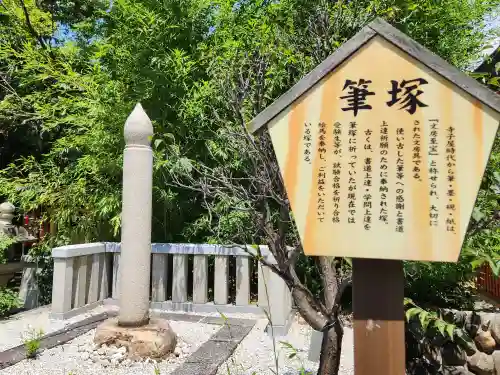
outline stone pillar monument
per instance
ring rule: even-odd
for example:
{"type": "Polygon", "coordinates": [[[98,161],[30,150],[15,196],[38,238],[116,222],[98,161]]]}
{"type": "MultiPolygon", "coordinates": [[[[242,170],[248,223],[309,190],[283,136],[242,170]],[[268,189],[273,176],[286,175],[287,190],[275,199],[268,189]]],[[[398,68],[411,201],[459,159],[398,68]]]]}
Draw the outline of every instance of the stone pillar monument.
{"type": "Polygon", "coordinates": [[[141,105],[137,104],[125,123],[124,136],[126,144],[124,152],[123,169],[123,189],[120,272],[119,315],[100,324],[97,328],[94,341],[97,345],[108,344],[127,348],[128,357],[134,359],[147,357],[158,359],[164,358],[175,349],[177,337],[166,320],[158,319],[149,319],[149,301],[151,258],[152,185],[153,155],[150,145],[150,138],[153,134],[152,124],[141,105]]]}
{"type": "Polygon", "coordinates": [[[125,123],[124,136],[126,144],[124,152],[123,169],[122,223],[121,236],[120,283],[120,309],[118,323],[122,326],[139,326],[149,323],[149,300],[150,278],[151,246],[152,189],[153,154],[150,145],[150,139],[153,134],[153,128],[150,120],[140,104],[137,104],[125,123]]]}

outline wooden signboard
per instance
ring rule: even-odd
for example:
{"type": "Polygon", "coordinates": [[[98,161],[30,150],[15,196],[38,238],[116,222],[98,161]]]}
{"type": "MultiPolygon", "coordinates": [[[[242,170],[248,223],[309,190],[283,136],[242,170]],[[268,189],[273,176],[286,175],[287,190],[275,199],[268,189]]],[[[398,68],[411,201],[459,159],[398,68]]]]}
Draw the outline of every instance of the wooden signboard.
{"type": "Polygon", "coordinates": [[[377,19],[357,34],[252,121],[249,128],[254,132],[266,125],[269,131],[305,254],[313,256],[352,257],[354,266],[355,366],[356,374],[404,375],[403,272],[401,260],[436,261],[457,261],[500,119],[500,97],[457,70],[382,20],[377,19]],[[369,261],[362,258],[381,259],[386,261],[369,261]]]}
{"type": "Polygon", "coordinates": [[[365,33],[348,42],[351,52],[343,61],[335,61],[338,53],[329,58],[337,64],[315,74],[316,82],[310,80],[301,82],[277,102],[285,104],[280,111],[264,112],[253,121],[253,128],[267,124],[284,180],[296,224],[306,255],[314,255],[430,261],[457,261],[462,244],[499,122],[499,115],[494,109],[499,99],[492,98],[484,104],[470,88],[477,87],[467,80],[465,90],[454,82],[455,78],[465,79],[461,73],[447,78],[420,59],[419,51],[409,49],[402,39],[396,44],[384,34],[370,29],[365,33]]]}

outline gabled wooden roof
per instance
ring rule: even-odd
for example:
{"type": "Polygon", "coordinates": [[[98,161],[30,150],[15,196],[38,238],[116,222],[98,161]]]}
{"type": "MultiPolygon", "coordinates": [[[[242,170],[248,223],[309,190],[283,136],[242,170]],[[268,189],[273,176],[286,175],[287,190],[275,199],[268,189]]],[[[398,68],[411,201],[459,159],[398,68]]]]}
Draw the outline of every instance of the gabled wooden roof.
{"type": "Polygon", "coordinates": [[[487,106],[500,113],[500,96],[495,93],[465,74],[391,25],[381,18],[377,18],[365,27],[332,54],[258,115],[250,122],[248,128],[251,133],[255,132],[267,124],[323,78],[346,60],[354,53],[373,38],[378,35],[399,48],[441,76],[445,78],[487,106]]]}

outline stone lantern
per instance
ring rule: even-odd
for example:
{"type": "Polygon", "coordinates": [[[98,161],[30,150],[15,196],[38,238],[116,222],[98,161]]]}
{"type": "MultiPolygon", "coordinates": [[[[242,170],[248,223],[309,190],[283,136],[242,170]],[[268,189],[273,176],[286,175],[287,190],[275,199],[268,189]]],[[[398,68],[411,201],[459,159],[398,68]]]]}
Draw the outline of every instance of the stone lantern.
{"type": "Polygon", "coordinates": [[[10,236],[15,235],[14,225],[12,224],[12,220],[14,216],[15,207],[9,202],[5,202],[0,205],[0,233],[10,236]]]}
{"type": "Polygon", "coordinates": [[[24,227],[14,225],[11,220],[14,218],[15,206],[9,202],[5,202],[0,205],[0,236],[12,238],[15,242],[5,250],[7,259],[6,263],[0,265],[0,287],[4,287],[17,273],[22,271],[22,277],[19,295],[22,305],[28,309],[38,306],[38,289],[36,283],[36,265],[32,261],[30,256],[23,254],[23,245],[27,243],[36,241],[35,237],[30,235],[24,227]]]}

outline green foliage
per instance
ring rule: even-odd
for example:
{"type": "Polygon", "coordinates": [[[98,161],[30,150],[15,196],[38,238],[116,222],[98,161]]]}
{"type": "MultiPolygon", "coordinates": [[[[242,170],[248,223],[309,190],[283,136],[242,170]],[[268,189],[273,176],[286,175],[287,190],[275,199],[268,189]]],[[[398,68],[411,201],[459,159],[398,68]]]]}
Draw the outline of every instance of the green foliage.
{"type": "Polygon", "coordinates": [[[42,329],[35,330],[37,329],[32,328],[28,331],[24,333],[22,338],[23,342],[26,352],[26,358],[33,358],[36,356],[41,345],[41,340],[44,333],[42,329]]]}
{"type": "Polygon", "coordinates": [[[461,308],[472,309],[474,300],[472,298],[474,291],[472,282],[475,275],[470,264],[462,258],[458,263],[437,263],[415,262],[405,262],[405,276],[406,280],[405,291],[405,295],[423,306],[432,308],[441,307],[445,307],[461,309],[461,308]]]}
{"type": "Polygon", "coordinates": [[[2,233],[0,233],[0,264],[5,264],[7,260],[5,252],[13,245],[16,243],[16,239],[12,237],[6,235],[2,233]]]}
{"type": "MultiPolygon", "coordinates": [[[[156,242],[219,242],[262,243],[264,235],[258,232],[248,213],[254,203],[221,197],[210,210],[204,194],[191,189],[185,175],[196,178],[200,167],[223,168],[240,177],[244,188],[251,188],[248,173],[252,160],[238,145],[230,142],[232,132],[262,110],[373,18],[381,16],[459,68],[468,67],[488,43],[489,36],[481,26],[486,15],[493,13],[500,3],[496,0],[445,0],[438,3],[426,0],[366,0],[347,2],[332,2],[321,0],[246,1],[224,0],[210,1],[202,0],[134,1],[130,0],[69,2],[25,0],[31,29],[19,1],[3,0],[0,8],[0,194],[25,210],[41,209],[45,219],[55,222],[59,231],[32,250],[44,266],[45,280],[50,284],[50,247],[74,242],[118,240],[120,227],[123,125],[136,102],[142,102],[154,125],[154,199],[152,240],[156,242]],[[71,37],[63,37],[64,30],[71,31],[71,37]],[[186,184],[181,189],[172,180],[186,184]]],[[[406,264],[406,270],[411,279],[407,289],[408,295],[420,303],[427,298],[435,305],[447,304],[463,305],[458,292],[471,278],[481,259],[498,265],[498,219],[491,220],[498,211],[499,148],[497,143],[482,185],[464,254],[458,265],[406,264]]],[[[301,256],[297,271],[317,296],[321,294],[319,271],[311,258],[301,256]]],[[[286,232],[290,244],[298,239],[291,225],[286,232]]],[[[42,283],[43,295],[49,296],[50,286],[42,283]]]]}
{"type": "Polygon", "coordinates": [[[407,308],[405,313],[408,323],[413,317],[418,317],[420,323],[424,330],[424,331],[431,327],[436,328],[440,334],[444,337],[449,337],[453,341],[456,335],[457,327],[453,324],[446,322],[437,312],[430,311],[423,309],[415,304],[411,299],[405,298],[405,305],[407,308]]]}
{"type": "Polygon", "coordinates": [[[6,288],[0,288],[0,317],[6,316],[9,312],[16,308],[20,307],[20,301],[17,294],[13,290],[6,288]]]}
{"type": "MultiPolygon", "coordinates": [[[[58,239],[66,243],[98,240],[116,240],[119,233],[121,195],[122,131],[125,120],[137,101],[141,101],[152,118],[158,133],[163,136],[168,134],[170,128],[178,129],[176,119],[180,100],[186,93],[195,77],[203,72],[198,69],[191,56],[196,53],[196,41],[201,40],[207,29],[203,11],[206,6],[201,2],[171,1],[160,5],[156,2],[115,1],[109,13],[94,7],[77,21],[68,15],[67,24],[74,34],[73,40],[51,47],[50,54],[27,32],[22,17],[17,24],[23,32],[26,43],[1,43],[4,64],[0,63],[0,68],[11,84],[0,104],[0,121],[22,133],[8,132],[8,144],[26,139],[26,129],[34,131],[35,143],[42,146],[34,149],[31,143],[16,148],[25,151],[8,157],[16,163],[6,163],[0,177],[0,196],[8,197],[24,209],[43,208],[46,218],[50,218],[58,227],[58,239]]],[[[155,200],[153,240],[172,241],[183,228],[184,216],[196,215],[201,210],[192,208],[194,199],[187,194],[172,191],[158,178],[164,171],[158,170],[155,183],[155,200]]],[[[7,4],[10,13],[19,13],[19,3],[14,2],[7,4]]],[[[12,31],[13,25],[5,24],[1,34],[6,36],[12,31]]],[[[68,11],[59,3],[56,18],[68,11]]],[[[44,3],[43,9],[54,8],[44,3]]]]}
{"type": "MultiPolygon", "coordinates": [[[[283,341],[279,341],[282,347],[287,353],[287,358],[290,359],[297,358],[299,351],[298,349],[288,342],[283,341]]],[[[312,375],[315,373],[311,370],[308,370],[304,368],[303,360],[298,359],[303,363],[299,367],[297,375],[312,375]]]]}
{"type": "Polygon", "coordinates": [[[287,350],[288,352],[287,356],[290,360],[291,359],[297,356],[298,351],[297,350],[293,345],[287,342],[283,341],[279,341],[283,348],[287,350]]]}

